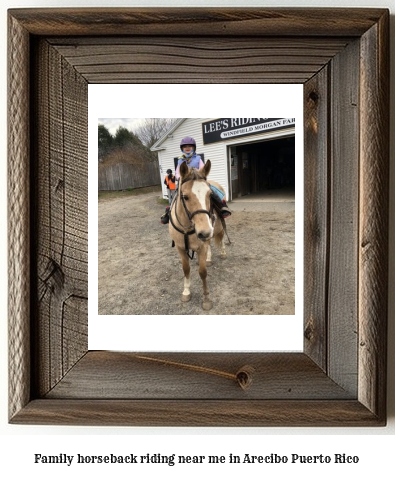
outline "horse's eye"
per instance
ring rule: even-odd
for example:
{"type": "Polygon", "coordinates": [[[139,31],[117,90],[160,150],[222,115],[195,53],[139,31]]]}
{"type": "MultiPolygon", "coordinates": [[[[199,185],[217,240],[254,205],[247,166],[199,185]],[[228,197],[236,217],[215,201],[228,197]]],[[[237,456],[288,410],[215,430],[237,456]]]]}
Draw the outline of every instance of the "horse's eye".
{"type": "Polygon", "coordinates": [[[190,198],[186,195],[184,195],[182,196],[184,200],[188,200],[190,198]]]}

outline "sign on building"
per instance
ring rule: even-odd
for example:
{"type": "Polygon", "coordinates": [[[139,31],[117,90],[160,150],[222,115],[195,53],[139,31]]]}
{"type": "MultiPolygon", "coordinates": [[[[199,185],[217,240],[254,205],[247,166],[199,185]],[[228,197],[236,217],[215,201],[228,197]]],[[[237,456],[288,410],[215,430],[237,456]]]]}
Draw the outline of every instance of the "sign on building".
{"type": "Polygon", "coordinates": [[[229,140],[230,139],[249,135],[260,134],[267,131],[271,131],[285,129],[295,125],[295,118],[220,118],[218,119],[202,123],[203,142],[206,144],[229,140]]]}

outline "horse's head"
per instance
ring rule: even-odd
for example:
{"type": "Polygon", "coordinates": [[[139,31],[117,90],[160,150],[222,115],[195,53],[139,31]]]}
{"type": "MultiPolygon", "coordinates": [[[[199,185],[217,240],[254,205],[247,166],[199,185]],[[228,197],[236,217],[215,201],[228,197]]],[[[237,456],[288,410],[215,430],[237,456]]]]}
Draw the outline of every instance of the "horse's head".
{"type": "Polygon", "coordinates": [[[211,163],[209,159],[201,170],[193,168],[190,169],[184,161],[180,167],[180,175],[181,179],[180,188],[180,194],[183,200],[187,215],[189,214],[189,219],[194,225],[197,236],[200,240],[205,241],[212,238],[214,230],[210,214],[210,202],[211,188],[206,180],[211,168],[211,163]]]}

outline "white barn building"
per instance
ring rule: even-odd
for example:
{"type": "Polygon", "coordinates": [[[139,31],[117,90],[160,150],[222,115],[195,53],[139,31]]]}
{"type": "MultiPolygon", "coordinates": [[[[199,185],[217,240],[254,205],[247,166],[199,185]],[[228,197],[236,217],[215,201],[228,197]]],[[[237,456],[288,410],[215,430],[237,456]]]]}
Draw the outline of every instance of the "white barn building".
{"type": "Polygon", "coordinates": [[[295,118],[180,118],[166,134],[153,145],[151,151],[157,151],[158,155],[163,197],[167,197],[167,189],[163,183],[167,169],[172,169],[174,174],[180,153],[180,140],[187,136],[192,136],[197,142],[197,152],[205,162],[210,159],[212,165],[209,178],[216,181],[224,187],[228,201],[250,194],[263,193],[272,189],[295,189],[295,118]]]}

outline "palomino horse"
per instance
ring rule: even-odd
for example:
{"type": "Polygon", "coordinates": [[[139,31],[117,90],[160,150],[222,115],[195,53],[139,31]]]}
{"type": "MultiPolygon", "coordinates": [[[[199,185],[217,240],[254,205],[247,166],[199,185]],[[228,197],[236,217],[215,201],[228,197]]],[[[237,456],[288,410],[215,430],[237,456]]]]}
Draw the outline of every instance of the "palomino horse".
{"type": "MultiPolygon", "coordinates": [[[[221,246],[221,258],[226,258],[224,243],[224,232],[222,224],[212,206],[210,197],[212,193],[207,179],[212,163],[208,160],[203,168],[199,170],[188,167],[184,161],[180,167],[180,181],[177,194],[172,204],[170,214],[169,232],[181,258],[184,275],[184,289],[182,295],[182,302],[188,302],[191,296],[190,285],[190,269],[189,258],[196,252],[198,256],[199,274],[203,284],[203,301],[202,306],[204,310],[211,310],[212,302],[209,297],[209,291],[207,283],[207,265],[211,265],[211,253],[210,242],[213,237],[216,244],[221,246]],[[193,251],[191,256],[189,251],[193,251]]],[[[223,189],[219,184],[212,182],[215,186],[223,191],[223,189]]]]}

